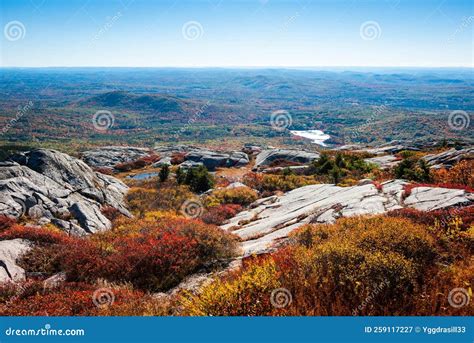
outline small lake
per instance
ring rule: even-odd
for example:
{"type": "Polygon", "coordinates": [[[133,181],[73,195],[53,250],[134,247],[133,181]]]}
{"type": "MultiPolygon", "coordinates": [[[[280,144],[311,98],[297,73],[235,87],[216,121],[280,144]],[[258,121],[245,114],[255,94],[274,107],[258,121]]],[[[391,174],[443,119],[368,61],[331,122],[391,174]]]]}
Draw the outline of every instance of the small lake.
{"type": "Polygon", "coordinates": [[[291,133],[292,134],[296,136],[311,139],[313,144],[314,143],[322,146],[326,146],[326,144],[324,144],[324,140],[325,141],[331,137],[320,130],[292,130],[291,133]]]}
{"type": "Polygon", "coordinates": [[[127,178],[135,180],[143,180],[155,177],[159,175],[158,172],[150,172],[148,173],[144,173],[138,174],[131,176],[127,176],[127,178]]]}

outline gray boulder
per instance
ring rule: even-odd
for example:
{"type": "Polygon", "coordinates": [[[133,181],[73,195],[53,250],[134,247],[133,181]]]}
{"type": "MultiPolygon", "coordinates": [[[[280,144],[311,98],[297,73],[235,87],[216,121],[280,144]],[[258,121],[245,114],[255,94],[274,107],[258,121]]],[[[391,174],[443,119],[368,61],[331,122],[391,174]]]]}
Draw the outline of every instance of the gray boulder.
{"type": "Polygon", "coordinates": [[[218,152],[202,149],[197,149],[192,151],[191,151],[185,156],[185,160],[200,163],[202,163],[208,170],[213,171],[217,168],[222,167],[241,167],[246,165],[250,162],[247,154],[243,152],[236,151],[227,153],[225,152],[218,152]]]}
{"type": "Polygon", "coordinates": [[[54,224],[73,234],[85,234],[110,229],[111,223],[100,211],[102,206],[110,206],[115,208],[123,214],[131,216],[124,202],[124,196],[128,189],[121,181],[110,176],[95,172],[86,164],[80,160],[54,150],[39,149],[13,156],[10,162],[0,164],[0,214],[18,218],[24,215],[33,220],[49,220],[54,224]]]}
{"type": "Polygon", "coordinates": [[[383,156],[378,156],[371,158],[364,159],[365,162],[371,163],[376,165],[382,169],[389,169],[395,166],[400,163],[400,159],[393,155],[381,155],[383,156]]]}
{"type": "Polygon", "coordinates": [[[112,168],[116,165],[122,163],[134,161],[141,158],[148,156],[152,153],[150,149],[137,147],[123,146],[107,146],[83,152],[82,157],[85,162],[90,166],[96,168],[104,167],[108,168],[112,168]]]}
{"type": "Polygon", "coordinates": [[[18,258],[19,258],[31,248],[31,244],[28,240],[20,239],[14,239],[8,240],[0,241],[0,283],[7,282],[16,282],[25,280],[25,273],[24,269],[18,266],[16,262],[18,258]]]}
{"type": "Polygon", "coordinates": [[[194,146],[180,145],[174,146],[158,146],[153,149],[163,158],[158,163],[164,162],[165,163],[171,162],[171,156],[176,153],[180,153],[184,155],[185,162],[179,165],[184,168],[188,168],[200,165],[204,165],[208,170],[213,171],[217,168],[230,167],[241,167],[246,165],[250,162],[248,156],[245,152],[235,151],[228,152],[214,151],[194,146]]]}
{"type": "Polygon", "coordinates": [[[278,149],[267,149],[258,154],[256,158],[255,167],[260,168],[265,167],[276,161],[283,161],[288,163],[294,163],[307,164],[314,160],[319,159],[320,154],[316,152],[309,152],[300,150],[278,149]]]}

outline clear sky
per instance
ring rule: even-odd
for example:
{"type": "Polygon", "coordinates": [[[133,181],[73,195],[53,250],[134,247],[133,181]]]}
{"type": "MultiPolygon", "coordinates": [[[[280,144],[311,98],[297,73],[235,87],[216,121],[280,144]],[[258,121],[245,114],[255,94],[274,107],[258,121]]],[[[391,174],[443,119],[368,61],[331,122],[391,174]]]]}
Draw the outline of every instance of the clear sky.
{"type": "Polygon", "coordinates": [[[47,66],[124,66],[137,67],[184,66],[188,67],[225,66],[421,66],[427,67],[448,66],[473,67],[473,37],[474,13],[472,0],[289,0],[243,0],[239,1],[209,0],[185,1],[117,0],[0,0],[1,47],[0,66],[42,67],[47,66]]]}

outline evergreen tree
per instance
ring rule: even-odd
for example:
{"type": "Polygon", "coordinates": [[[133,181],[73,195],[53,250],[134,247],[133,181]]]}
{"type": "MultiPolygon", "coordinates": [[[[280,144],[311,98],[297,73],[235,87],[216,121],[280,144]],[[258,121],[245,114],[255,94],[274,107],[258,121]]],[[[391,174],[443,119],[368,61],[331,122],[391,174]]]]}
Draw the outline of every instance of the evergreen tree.
{"type": "Polygon", "coordinates": [[[164,182],[168,179],[169,175],[169,167],[166,163],[165,166],[164,164],[160,170],[159,175],[160,182],[164,182]]]}

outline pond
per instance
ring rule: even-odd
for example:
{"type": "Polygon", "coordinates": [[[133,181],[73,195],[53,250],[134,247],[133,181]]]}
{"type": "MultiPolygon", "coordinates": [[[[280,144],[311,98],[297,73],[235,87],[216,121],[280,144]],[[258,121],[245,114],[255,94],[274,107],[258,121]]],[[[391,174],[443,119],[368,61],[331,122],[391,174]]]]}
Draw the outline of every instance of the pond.
{"type": "Polygon", "coordinates": [[[313,144],[314,143],[322,146],[326,146],[326,144],[324,144],[324,140],[325,141],[331,137],[320,130],[292,130],[291,133],[292,134],[296,136],[311,139],[313,144]]]}

